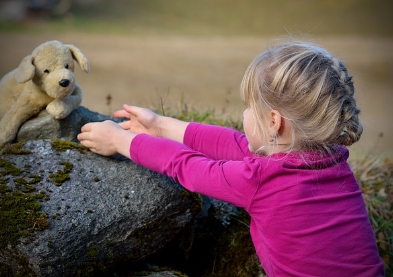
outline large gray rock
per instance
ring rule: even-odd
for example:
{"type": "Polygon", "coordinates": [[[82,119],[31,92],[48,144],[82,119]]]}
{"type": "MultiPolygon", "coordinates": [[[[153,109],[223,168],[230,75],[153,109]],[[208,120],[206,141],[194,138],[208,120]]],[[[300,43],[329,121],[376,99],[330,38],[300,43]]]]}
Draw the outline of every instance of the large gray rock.
{"type": "MultiPolygon", "coordinates": [[[[21,169],[21,174],[14,176],[5,170],[0,163],[0,184],[5,182],[12,191],[23,190],[20,179],[28,181],[34,176],[39,176],[39,182],[35,183],[33,193],[41,192],[47,195],[42,201],[41,211],[48,215],[49,227],[40,231],[35,231],[33,237],[22,238],[15,246],[8,245],[0,250],[0,264],[14,273],[27,272],[33,276],[70,276],[78,274],[84,266],[94,261],[108,267],[124,260],[131,262],[138,261],[154,253],[162,248],[185,226],[193,219],[197,202],[194,196],[186,191],[170,179],[138,166],[121,156],[111,157],[103,157],[76,147],[60,151],[54,148],[49,140],[27,141],[21,148],[32,152],[28,154],[20,155],[2,153],[0,160],[12,163],[15,168],[21,169]],[[63,182],[54,180],[52,174],[63,171],[63,175],[67,174],[64,170],[67,166],[72,165],[69,175],[70,179],[63,182]]],[[[2,222],[3,227],[8,223],[2,222]]]]}

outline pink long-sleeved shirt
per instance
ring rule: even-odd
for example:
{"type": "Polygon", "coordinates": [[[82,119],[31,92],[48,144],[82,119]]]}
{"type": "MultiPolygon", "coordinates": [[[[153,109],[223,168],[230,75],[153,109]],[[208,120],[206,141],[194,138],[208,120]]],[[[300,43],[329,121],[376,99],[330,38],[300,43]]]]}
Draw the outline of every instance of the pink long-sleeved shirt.
{"type": "Polygon", "coordinates": [[[231,203],[246,210],[251,216],[250,231],[255,248],[267,276],[384,276],[384,269],[365,207],[360,189],[347,162],[348,150],[343,146],[335,154],[322,156],[317,153],[279,153],[267,157],[255,155],[249,151],[246,137],[240,132],[221,127],[191,123],[186,130],[183,144],[166,139],[153,137],[143,134],[135,136],[130,147],[130,155],[134,162],[155,171],[169,176],[189,190],[231,203]]]}

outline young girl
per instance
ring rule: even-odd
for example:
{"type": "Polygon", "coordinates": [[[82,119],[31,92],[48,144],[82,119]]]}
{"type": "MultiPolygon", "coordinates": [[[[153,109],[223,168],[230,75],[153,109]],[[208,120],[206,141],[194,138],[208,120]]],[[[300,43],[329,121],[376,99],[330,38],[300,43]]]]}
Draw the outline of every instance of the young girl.
{"type": "Polygon", "coordinates": [[[325,50],[311,44],[299,42],[291,42],[271,49],[257,56],[248,67],[241,84],[241,97],[246,107],[243,116],[244,134],[227,128],[180,121],[172,118],[158,115],[147,109],[125,105],[123,110],[114,113],[114,117],[125,117],[131,120],[117,124],[111,121],[86,124],[78,136],[81,144],[102,155],[122,154],[132,159],[135,163],[171,177],[189,190],[231,203],[246,210],[251,216],[250,231],[255,248],[267,276],[384,276],[384,265],[379,256],[377,246],[364,204],[361,191],[347,162],[348,152],[346,147],[356,142],[362,134],[362,127],[358,118],[359,110],[356,106],[352,78],[343,64],[325,50]]]}

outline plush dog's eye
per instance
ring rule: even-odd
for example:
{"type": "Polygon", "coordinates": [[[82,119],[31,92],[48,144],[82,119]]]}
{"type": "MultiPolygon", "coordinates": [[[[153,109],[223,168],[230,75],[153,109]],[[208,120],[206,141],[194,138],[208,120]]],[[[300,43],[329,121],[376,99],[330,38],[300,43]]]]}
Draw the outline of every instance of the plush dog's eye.
{"type": "Polygon", "coordinates": [[[47,69],[43,71],[45,72],[43,73],[49,73],[49,70],[47,69]]]}
{"type": "Polygon", "coordinates": [[[69,67],[69,65],[67,64],[65,64],[65,68],[68,69],[69,67]]]}

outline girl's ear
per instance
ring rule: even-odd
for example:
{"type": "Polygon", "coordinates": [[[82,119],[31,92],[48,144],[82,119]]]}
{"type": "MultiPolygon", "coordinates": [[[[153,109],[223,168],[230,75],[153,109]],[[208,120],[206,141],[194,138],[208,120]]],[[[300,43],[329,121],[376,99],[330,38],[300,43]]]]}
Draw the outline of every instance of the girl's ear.
{"type": "Polygon", "coordinates": [[[269,128],[272,135],[277,135],[279,134],[284,122],[283,123],[283,119],[279,111],[275,110],[271,110],[269,116],[269,128]]]}

